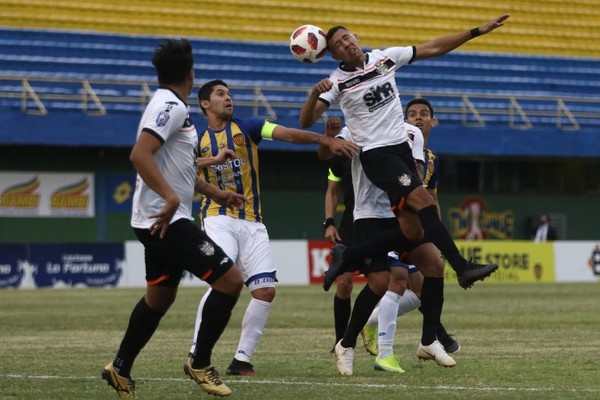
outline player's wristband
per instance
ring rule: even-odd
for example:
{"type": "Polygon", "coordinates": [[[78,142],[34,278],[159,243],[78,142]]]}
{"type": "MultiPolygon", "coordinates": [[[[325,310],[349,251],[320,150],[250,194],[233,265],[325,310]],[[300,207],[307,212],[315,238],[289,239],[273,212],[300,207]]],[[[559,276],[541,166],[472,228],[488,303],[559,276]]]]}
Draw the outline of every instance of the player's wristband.
{"type": "Polygon", "coordinates": [[[326,229],[330,226],[335,226],[335,222],[334,218],[326,218],[323,224],[324,229],[326,229]]]}
{"type": "Polygon", "coordinates": [[[481,33],[480,32],[479,27],[476,27],[470,30],[470,31],[472,38],[474,38],[478,36],[480,36],[481,33]]]}

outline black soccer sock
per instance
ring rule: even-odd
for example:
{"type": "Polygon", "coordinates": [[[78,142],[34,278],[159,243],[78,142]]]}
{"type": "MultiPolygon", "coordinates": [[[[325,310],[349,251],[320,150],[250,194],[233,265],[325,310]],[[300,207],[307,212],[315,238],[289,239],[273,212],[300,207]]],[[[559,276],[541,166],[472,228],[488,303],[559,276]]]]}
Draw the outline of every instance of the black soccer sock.
{"type": "MultiPolygon", "coordinates": [[[[442,323],[441,324],[441,320],[436,331],[436,335],[439,341],[444,341],[448,339],[451,339],[449,334],[446,330],[442,323]]],[[[423,308],[419,306],[418,310],[422,313],[423,313],[423,308]]],[[[443,305],[443,298],[442,300],[442,307],[443,305]]]]}
{"type": "Polygon", "coordinates": [[[335,295],[334,298],[334,319],[336,339],[335,344],[342,339],[346,330],[351,314],[351,298],[342,299],[335,295]]]}
{"type": "Polygon", "coordinates": [[[341,342],[342,347],[346,348],[350,347],[354,348],[356,345],[357,338],[360,332],[367,322],[371,314],[382,296],[379,296],[371,290],[367,284],[361,291],[355,300],[354,307],[345,335],[341,342]]]}
{"type": "Polygon", "coordinates": [[[460,253],[454,241],[441,221],[437,212],[437,207],[433,205],[424,208],[417,213],[427,236],[432,242],[442,253],[456,273],[460,276],[465,270],[467,262],[460,253]]]}
{"type": "Polygon", "coordinates": [[[202,321],[197,335],[195,351],[192,357],[192,368],[197,369],[203,368],[211,365],[211,358],[213,349],[228,323],[231,316],[231,312],[239,297],[229,295],[214,289],[212,289],[204,304],[202,312],[202,321]]]}
{"type": "Polygon", "coordinates": [[[392,250],[399,250],[408,248],[411,244],[401,231],[399,225],[398,225],[381,233],[369,240],[356,245],[347,247],[344,252],[343,259],[345,264],[354,266],[362,262],[363,258],[368,258],[378,254],[386,253],[392,250]]]}
{"type": "Polygon", "coordinates": [[[429,345],[435,341],[438,329],[441,323],[441,316],[443,305],[444,282],[443,278],[424,277],[421,294],[421,310],[423,314],[423,322],[421,343],[426,346],[429,345]]]}
{"type": "Polygon", "coordinates": [[[128,327],[122,341],[117,355],[113,361],[113,365],[118,374],[122,376],[129,377],[132,366],[135,359],[141,350],[148,342],[156,330],[162,317],[166,313],[152,309],[147,305],[144,297],[142,297],[135,307],[131,314],[128,327]]]}

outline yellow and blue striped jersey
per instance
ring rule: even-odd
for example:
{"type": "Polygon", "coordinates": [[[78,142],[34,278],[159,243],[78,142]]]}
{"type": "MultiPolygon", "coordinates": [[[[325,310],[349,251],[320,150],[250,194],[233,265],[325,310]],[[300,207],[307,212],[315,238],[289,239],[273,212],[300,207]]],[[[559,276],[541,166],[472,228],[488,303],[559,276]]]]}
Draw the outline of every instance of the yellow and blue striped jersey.
{"type": "Polygon", "coordinates": [[[206,196],[202,199],[200,211],[201,218],[219,215],[226,215],[236,218],[258,222],[262,221],[261,209],[258,146],[262,139],[270,139],[276,125],[262,119],[261,118],[233,118],[222,131],[216,131],[206,128],[200,136],[199,141],[199,157],[209,157],[216,156],[222,148],[228,148],[236,152],[237,158],[222,164],[209,166],[199,171],[200,177],[224,190],[229,190],[245,196],[248,200],[243,210],[232,210],[227,207],[222,206],[206,196]]]}

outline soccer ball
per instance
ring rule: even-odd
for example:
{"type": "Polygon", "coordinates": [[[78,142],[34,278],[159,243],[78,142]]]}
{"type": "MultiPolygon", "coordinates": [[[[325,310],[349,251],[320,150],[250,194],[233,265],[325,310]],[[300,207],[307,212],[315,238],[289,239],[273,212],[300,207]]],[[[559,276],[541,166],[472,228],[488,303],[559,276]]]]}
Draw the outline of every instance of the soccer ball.
{"type": "Polygon", "coordinates": [[[305,63],[315,63],[321,59],[325,54],[327,50],[326,35],[322,29],[313,25],[303,25],[294,30],[290,38],[290,51],[298,61],[305,63]]]}

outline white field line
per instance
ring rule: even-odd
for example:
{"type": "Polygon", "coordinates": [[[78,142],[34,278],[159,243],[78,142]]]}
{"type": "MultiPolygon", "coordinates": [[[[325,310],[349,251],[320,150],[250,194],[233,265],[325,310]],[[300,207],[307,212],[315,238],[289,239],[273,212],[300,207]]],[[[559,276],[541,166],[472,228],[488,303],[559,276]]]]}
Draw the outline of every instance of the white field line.
{"type": "MultiPolygon", "coordinates": [[[[600,389],[584,388],[570,389],[551,387],[485,387],[478,387],[435,385],[431,386],[423,385],[387,384],[355,383],[308,382],[281,381],[271,380],[223,380],[224,382],[234,384],[265,385],[269,385],[274,384],[278,385],[301,386],[326,386],[349,387],[365,387],[395,389],[407,389],[451,391],[476,391],[499,392],[552,392],[557,391],[577,393],[599,393],[600,389]]],[[[74,376],[29,375],[17,374],[5,374],[4,378],[23,379],[29,379],[48,380],[52,379],[75,380],[97,380],[102,379],[98,376],[86,376],[82,377],[74,376]]],[[[174,382],[183,381],[189,381],[189,378],[144,378],[136,377],[136,382],[147,381],[170,381],[174,382]]]]}

